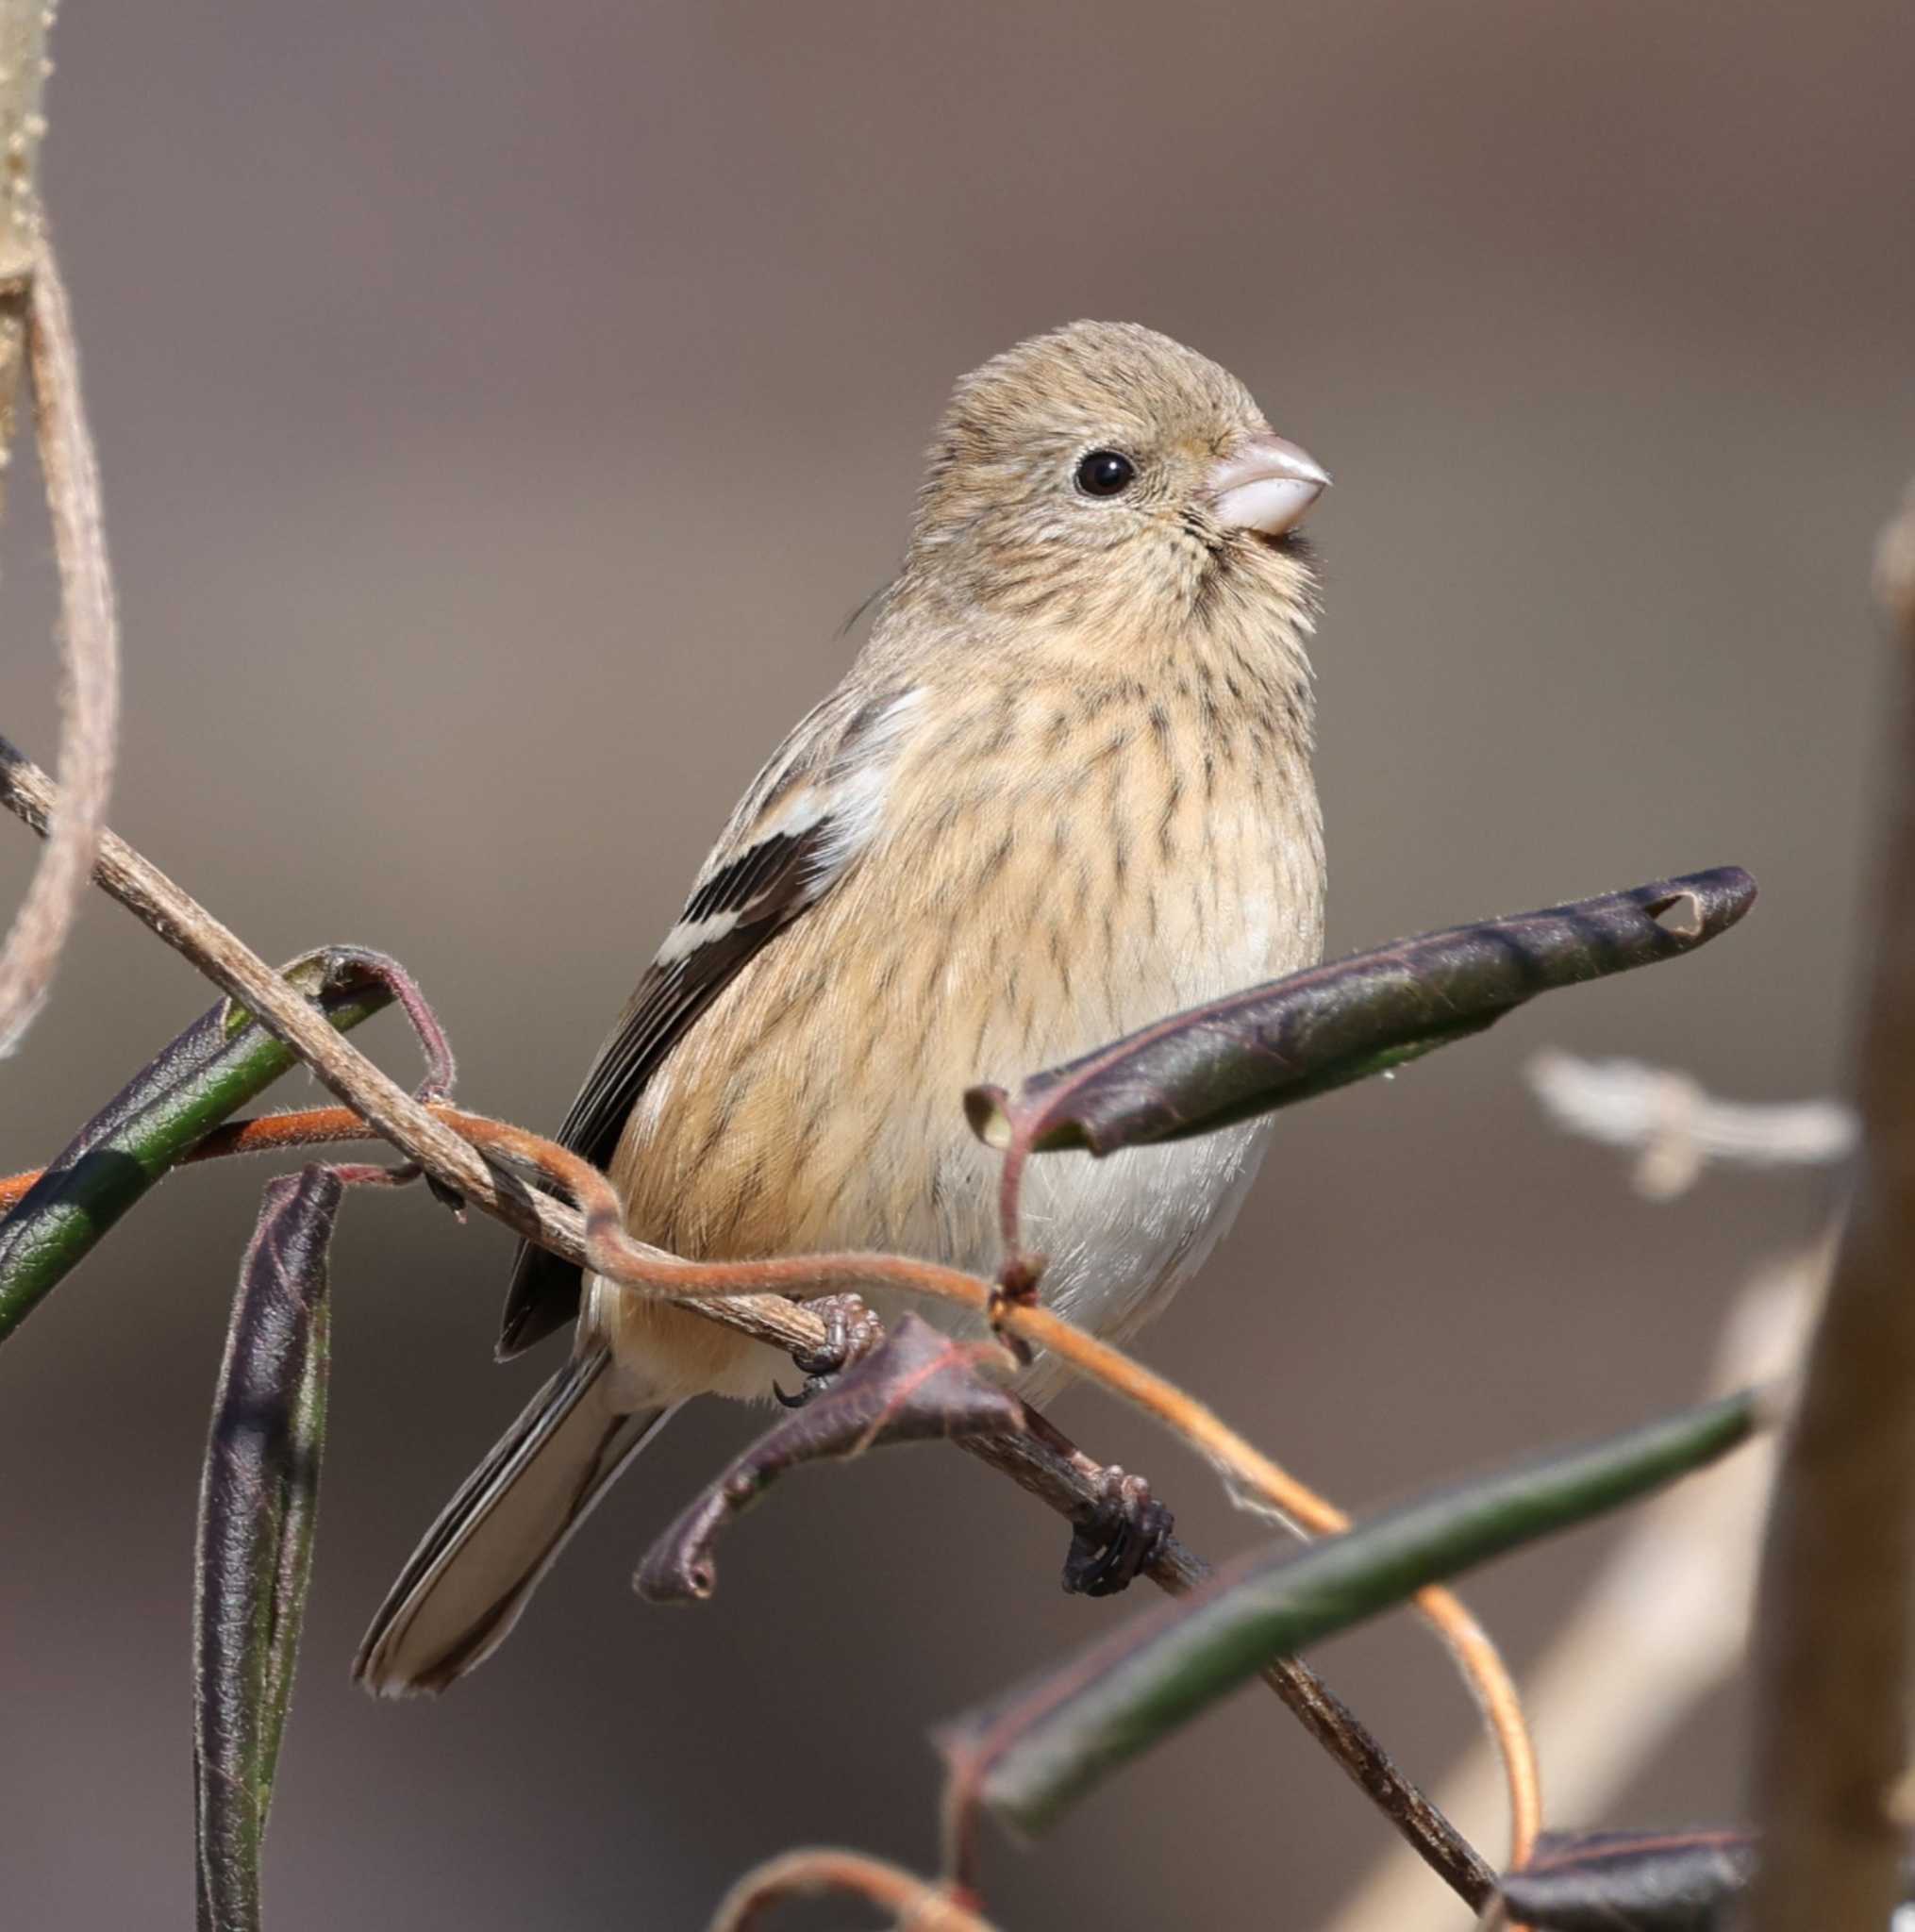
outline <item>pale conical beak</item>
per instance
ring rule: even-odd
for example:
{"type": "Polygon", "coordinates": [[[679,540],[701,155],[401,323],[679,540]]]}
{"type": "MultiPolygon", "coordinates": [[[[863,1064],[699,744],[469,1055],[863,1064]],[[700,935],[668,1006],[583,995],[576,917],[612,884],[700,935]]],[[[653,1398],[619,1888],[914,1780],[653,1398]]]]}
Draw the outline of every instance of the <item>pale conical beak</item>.
{"type": "Polygon", "coordinates": [[[1247,440],[1217,462],[1210,475],[1209,491],[1212,512],[1225,527],[1252,529],[1267,536],[1279,536],[1299,525],[1331,480],[1327,472],[1296,444],[1273,435],[1247,440]]]}

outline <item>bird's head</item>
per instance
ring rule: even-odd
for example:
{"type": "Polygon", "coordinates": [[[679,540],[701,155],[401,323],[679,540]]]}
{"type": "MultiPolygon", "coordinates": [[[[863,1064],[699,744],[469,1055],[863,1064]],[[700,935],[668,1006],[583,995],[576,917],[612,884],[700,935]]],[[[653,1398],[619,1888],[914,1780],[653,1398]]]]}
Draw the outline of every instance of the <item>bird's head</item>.
{"type": "Polygon", "coordinates": [[[959,381],[931,448],[910,557],[968,600],[1024,621],[1124,615],[1151,624],[1174,623],[1230,592],[1309,603],[1314,586],[1296,529],[1330,478],[1305,451],[1274,435],[1248,390],[1225,370],[1167,337],[1134,324],[1079,322],[1017,344],[959,381]]]}

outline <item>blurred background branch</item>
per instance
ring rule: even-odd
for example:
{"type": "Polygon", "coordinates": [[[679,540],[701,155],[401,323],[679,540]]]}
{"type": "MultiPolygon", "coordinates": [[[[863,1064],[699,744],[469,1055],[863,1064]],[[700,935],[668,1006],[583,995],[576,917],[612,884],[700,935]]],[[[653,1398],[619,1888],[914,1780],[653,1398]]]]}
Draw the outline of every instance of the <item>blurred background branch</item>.
{"type": "Polygon", "coordinates": [[[1811,1924],[1838,1932],[1874,1932],[1896,1907],[1908,1840],[1906,1791],[1915,1674],[1915,486],[1878,549],[1877,581],[1896,645],[1890,769],[1856,1077],[1864,1137],[1852,1203],[1809,1357],[1797,1418],[1785,1445],[1765,1546],[1758,1616],[1754,1797],[1762,1848],[1750,1920],[1757,1932],[1796,1932],[1811,1924]]]}
{"type": "MultiPolygon", "coordinates": [[[[17,423],[18,398],[24,366],[28,291],[43,226],[38,185],[38,155],[46,125],[42,109],[45,80],[52,70],[47,46],[55,12],[54,0],[0,0],[0,484],[4,484],[17,423]]],[[[5,491],[0,488],[0,508],[4,508],[5,491]]]]}
{"type": "Polygon", "coordinates": [[[1709,1163],[1756,1168],[1833,1165],[1852,1154],[1858,1135],[1853,1109],[1837,1101],[1819,1099],[1787,1104],[1731,1102],[1713,1097],[1687,1074],[1624,1059],[1591,1060],[1553,1048],[1533,1056],[1525,1069],[1526,1078],[1551,1118],[1567,1132],[1638,1155],[1631,1178],[1640,1194],[1654,1201],[1673,1200],[1689,1190],[1709,1163]]]}

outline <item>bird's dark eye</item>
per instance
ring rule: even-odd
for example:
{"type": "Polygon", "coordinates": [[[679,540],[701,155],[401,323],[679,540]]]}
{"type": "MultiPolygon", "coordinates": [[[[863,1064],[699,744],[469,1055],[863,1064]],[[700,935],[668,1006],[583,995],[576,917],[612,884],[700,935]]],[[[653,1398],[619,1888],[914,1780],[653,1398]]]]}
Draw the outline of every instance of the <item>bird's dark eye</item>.
{"type": "Polygon", "coordinates": [[[1075,475],[1076,485],[1085,494],[1101,498],[1112,497],[1125,490],[1136,477],[1136,467],[1130,458],[1116,451],[1101,449],[1087,454],[1079,463],[1075,475]]]}

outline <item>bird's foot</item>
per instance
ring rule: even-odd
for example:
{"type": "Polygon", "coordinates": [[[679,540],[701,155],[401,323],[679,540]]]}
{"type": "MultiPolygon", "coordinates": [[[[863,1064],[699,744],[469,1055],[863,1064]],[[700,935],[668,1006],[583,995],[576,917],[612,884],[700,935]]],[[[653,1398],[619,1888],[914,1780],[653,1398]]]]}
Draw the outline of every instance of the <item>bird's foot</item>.
{"type": "Polygon", "coordinates": [[[817,1348],[792,1350],[791,1360],[806,1379],[796,1394],[788,1394],[774,1384],[774,1392],[781,1404],[790,1408],[802,1407],[847,1369],[869,1357],[884,1340],[884,1329],[876,1317],[858,1293],[847,1292],[811,1300],[805,1305],[825,1322],[826,1337],[817,1348]]]}
{"type": "Polygon", "coordinates": [[[1074,1527],[1061,1579],[1065,1591],[1101,1597],[1120,1592],[1157,1559],[1173,1529],[1171,1509],[1154,1499],[1148,1481],[1111,1464],[1099,1472],[1096,1480],[1102,1497],[1091,1513],[1074,1527]]]}

